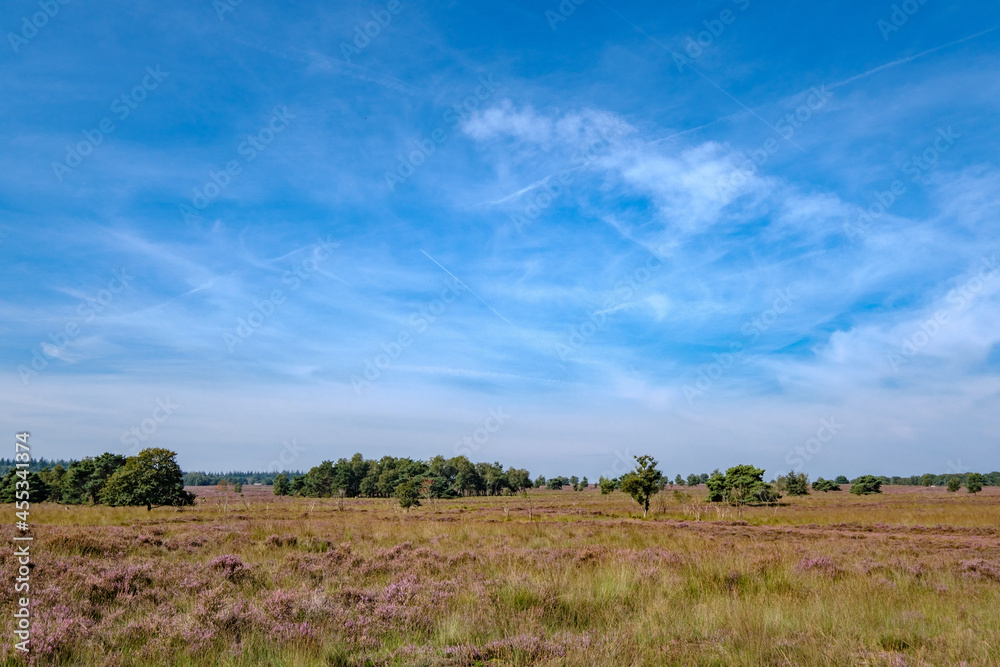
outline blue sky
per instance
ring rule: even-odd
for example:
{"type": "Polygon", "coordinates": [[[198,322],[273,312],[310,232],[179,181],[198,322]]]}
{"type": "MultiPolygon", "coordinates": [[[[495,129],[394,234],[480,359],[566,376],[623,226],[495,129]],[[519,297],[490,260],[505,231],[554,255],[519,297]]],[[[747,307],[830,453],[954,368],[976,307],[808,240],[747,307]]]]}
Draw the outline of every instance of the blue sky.
{"type": "Polygon", "coordinates": [[[1000,163],[999,7],[995,2],[855,3],[807,9],[746,0],[666,6],[655,3],[336,3],[336,7],[297,2],[51,3],[16,0],[2,10],[0,223],[3,428],[32,431],[36,456],[71,457],[157,445],[175,449],[185,469],[303,468],[353,453],[423,457],[460,453],[545,474],[619,474],[634,454],[652,453],[671,476],[749,462],[775,473],[794,467],[818,475],[996,470],[1000,407],[1000,163]]]}

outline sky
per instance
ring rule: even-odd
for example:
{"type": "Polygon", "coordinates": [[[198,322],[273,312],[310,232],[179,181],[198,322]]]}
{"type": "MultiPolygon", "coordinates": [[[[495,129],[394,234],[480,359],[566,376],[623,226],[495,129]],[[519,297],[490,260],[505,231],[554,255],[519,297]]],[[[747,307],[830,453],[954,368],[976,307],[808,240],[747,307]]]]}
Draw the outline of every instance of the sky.
{"type": "Polygon", "coordinates": [[[815,6],[740,0],[670,4],[646,2],[301,2],[181,0],[175,3],[11,0],[0,13],[0,170],[0,334],[0,429],[31,432],[34,457],[67,458],[167,446],[186,470],[301,469],[344,456],[467,456],[548,475],[617,476],[640,454],[652,454],[670,477],[751,462],[773,476],[792,469],[819,476],[998,470],[1000,399],[1000,4],[936,0],[815,6]]]}

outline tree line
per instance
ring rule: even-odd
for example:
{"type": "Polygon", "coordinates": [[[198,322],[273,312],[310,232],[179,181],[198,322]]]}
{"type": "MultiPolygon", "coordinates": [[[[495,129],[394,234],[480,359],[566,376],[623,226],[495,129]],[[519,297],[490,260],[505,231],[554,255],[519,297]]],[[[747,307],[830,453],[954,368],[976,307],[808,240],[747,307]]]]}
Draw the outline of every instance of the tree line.
{"type": "Polygon", "coordinates": [[[376,461],[367,459],[358,453],[349,459],[342,458],[335,462],[325,461],[301,475],[278,474],[274,480],[274,494],[279,495],[296,495],[310,497],[357,497],[384,498],[396,496],[400,485],[409,484],[419,489],[420,495],[427,498],[448,498],[515,493],[534,485],[527,470],[510,467],[505,470],[500,463],[474,463],[464,456],[448,458],[438,455],[427,461],[385,456],[376,461]]]}
{"type": "Polygon", "coordinates": [[[182,472],[176,461],[176,453],[166,449],[150,448],[129,457],[111,453],[79,460],[61,462],[38,469],[9,467],[0,482],[0,502],[11,503],[24,497],[18,495],[27,489],[31,502],[57,502],[67,504],[102,504],[112,506],[146,506],[149,511],[154,506],[177,506],[193,504],[195,495],[184,489],[182,472]]]}

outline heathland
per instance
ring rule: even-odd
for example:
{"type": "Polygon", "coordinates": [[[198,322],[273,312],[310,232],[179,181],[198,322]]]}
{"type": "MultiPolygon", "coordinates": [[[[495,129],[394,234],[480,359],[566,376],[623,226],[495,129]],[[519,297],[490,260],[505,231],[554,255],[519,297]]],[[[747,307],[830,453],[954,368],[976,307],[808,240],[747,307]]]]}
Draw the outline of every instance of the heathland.
{"type": "MultiPolygon", "coordinates": [[[[531,490],[525,495],[429,500],[405,513],[396,499],[276,497],[268,486],[244,486],[241,494],[200,486],[194,506],[157,508],[32,504],[32,662],[36,664],[155,665],[977,665],[1000,664],[1000,488],[988,487],[977,496],[933,487],[884,486],[882,495],[856,496],[843,491],[784,498],[775,506],[741,507],[705,503],[706,487],[667,488],[653,498],[647,520],[633,499],[620,492],[531,490]]],[[[13,551],[4,549],[4,614],[9,618],[15,605],[13,551]]],[[[21,664],[9,640],[2,649],[5,664],[21,664]]],[[[9,545],[15,533],[13,519],[0,530],[9,545]]]]}

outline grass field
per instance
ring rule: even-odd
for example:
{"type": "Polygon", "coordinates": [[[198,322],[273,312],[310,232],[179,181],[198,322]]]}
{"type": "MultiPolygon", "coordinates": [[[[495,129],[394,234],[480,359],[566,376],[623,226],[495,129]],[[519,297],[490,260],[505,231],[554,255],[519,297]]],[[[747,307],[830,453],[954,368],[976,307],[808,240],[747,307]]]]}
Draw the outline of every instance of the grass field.
{"type": "MultiPolygon", "coordinates": [[[[31,661],[36,664],[155,665],[987,665],[1000,663],[1000,488],[988,488],[977,496],[923,487],[885,487],[882,495],[855,498],[845,491],[782,500],[782,506],[739,510],[704,504],[705,488],[683,489],[691,498],[675,498],[670,488],[654,499],[647,521],[629,496],[588,491],[533,491],[528,498],[489,497],[430,502],[406,514],[392,500],[276,498],[268,487],[245,487],[243,497],[200,486],[193,509],[33,506],[32,597],[34,618],[31,661]]],[[[14,606],[12,549],[5,549],[3,602],[8,619],[14,606]]],[[[3,648],[5,664],[22,664],[8,640],[3,648]]],[[[12,506],[2,532],[9,545],[14,534],[12,506]]]]}

